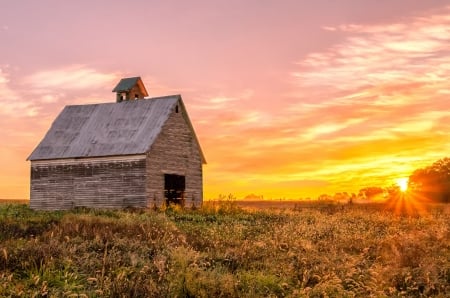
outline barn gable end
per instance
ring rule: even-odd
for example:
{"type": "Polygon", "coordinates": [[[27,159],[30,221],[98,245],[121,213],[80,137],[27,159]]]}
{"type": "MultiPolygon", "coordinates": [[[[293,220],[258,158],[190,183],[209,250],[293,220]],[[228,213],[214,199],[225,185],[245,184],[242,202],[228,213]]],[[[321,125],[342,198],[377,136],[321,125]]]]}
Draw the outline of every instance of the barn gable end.
{"type": "Polygon", "coordinates": [[[68,209],[80,206],[99,208],[150,207],[162,205],[169,198],[179,202],[187,202],[186,206],[199,206],[202,202],[202,165],[205,159],[180,95],[155,98],[123,101],[114,103],[72,106],[66,106],[56,119],[43,139],[29,157],[31,166],[30,206],[34,209],[68,209]]]}
{"type": "Polygon", "coordinates": [[[159,206],[164,202],[166,189],[162,190],[160,185],[164,185],[168,175],[184,177],[185,181],[183,196],[185,206],[197,206],[201,205],[203,196],[202,183],[202,165],[204,162],[202,152],[195,135],[191,133],[191,125],[185,108],[181,99],[171,113],[164,125],[160,133],[147,154],[147,164],[146,171],[148,177],[147,190],[147,194],[151,201],[151,205],[159,206]]]}

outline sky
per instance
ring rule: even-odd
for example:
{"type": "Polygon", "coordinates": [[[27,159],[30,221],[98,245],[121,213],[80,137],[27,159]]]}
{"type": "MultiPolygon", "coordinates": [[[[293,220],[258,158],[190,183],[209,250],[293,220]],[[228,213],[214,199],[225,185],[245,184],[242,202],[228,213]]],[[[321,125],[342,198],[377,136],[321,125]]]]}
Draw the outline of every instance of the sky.
{"type": "Polygon", "coordinates": [[[0,0],[0,140],[0,199],[29,199],[30,164],[26,160],[65,105],[112,102],[116,97],[111,91],[122,77],[141,76],[150,96],[181,94],[208,162],[204,167],[204,185],[205,199],[231,194],[239,198],[252,194],[274,199],[316,197],[322,193],[355,192],[366,186],[389,186],[412,172],[450,154],[450,3],[446,0],[240,0],[146,1],[85,0],[71,1],[49,0],[0,0]]]}

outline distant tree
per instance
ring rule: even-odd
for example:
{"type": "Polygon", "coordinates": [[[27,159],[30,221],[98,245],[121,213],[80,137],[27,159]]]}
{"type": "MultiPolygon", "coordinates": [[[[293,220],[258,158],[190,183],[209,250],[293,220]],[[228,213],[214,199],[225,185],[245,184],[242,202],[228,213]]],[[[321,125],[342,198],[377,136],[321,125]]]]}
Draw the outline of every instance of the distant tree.
{"type": "Polygon", "coordinates": [[[448,203],[450,202],[450,158],[446,157],[435,162],[430,166],[420,169],[415,170],[409,178],[409,187],[415,191],[420,192],[424,196],[431,200],[448,203]]]}
{"type": "Polygon", "coordinates": [[[318,196],[317,200],[322,201],[332,201],[333,199],[334,198],[330,195],[326,194],[322,194],[318,196]]]}
{"type": "Polygon", "coordinates": [[[348,203],[351,204],[357,199],[355,198],[357,198],[355,193],[354,194],[353,192],[349,198],[348,203]]]}
{"type": "Polygon", "coordinates": [[[335,193],[333,197],[333,201],[342,202],[347,202],[349,201],[351,197],[350,196],[347,192],[337,192],[339,193],[335,193]]]}
{"type": "Polygon", "coordinates": [[[376,187],[372,186],[374,187],[368,187],[361,189],[360,190],[358,196],[358,197],[370,200],[375,198],[384,194],[384,189],[380,187],[376,187]]]}
{"type": "Polygon", "coordinates": [[[397,184],[393,184],[393,185],[386,187],[387,198],[390,199],[397,198],[400,193],[401,193],[400,188],[397,184]]]}

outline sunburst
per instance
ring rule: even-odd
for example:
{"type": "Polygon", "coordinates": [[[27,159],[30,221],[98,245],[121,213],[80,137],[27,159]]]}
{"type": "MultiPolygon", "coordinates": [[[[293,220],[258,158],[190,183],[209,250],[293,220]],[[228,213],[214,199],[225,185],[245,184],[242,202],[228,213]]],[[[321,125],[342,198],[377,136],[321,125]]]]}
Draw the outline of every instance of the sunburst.
{"type": "Polygon", "coordinates": [[[392,211],[398,215],[404,215],[408,216],[423,215],[427,213],[427,204],[429,204],[429,199],[425,197],[419,192],[418,192],[413,189],[409,190],[408,188],[409,182],[409,178],[399,178],[395,180],[398,187],[399,192],[394,192],[388,200],[386,205],[386,209],[392,211]]]}
{"type": "Polygon", "coordinates": [[[408,186],[409,178],[402,177],[404,178],[398,178],[396,181],[397,184],[400,189],[400,191],[405,192],[408,190],[408,186]]]}

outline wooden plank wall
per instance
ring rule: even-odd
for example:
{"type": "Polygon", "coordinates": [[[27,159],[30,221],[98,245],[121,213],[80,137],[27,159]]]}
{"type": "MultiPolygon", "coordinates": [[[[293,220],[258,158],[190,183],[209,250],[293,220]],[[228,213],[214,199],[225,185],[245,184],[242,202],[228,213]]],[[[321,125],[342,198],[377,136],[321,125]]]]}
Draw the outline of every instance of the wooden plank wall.
{"type": "Polygon", "coordinates": [[[147,161],[147,174],[148,178],[147,189],[147,195],[149,198],[149,207],[156,206],[160,206],[165,202],[163,190],[164,190],[164,174],[174,174],[186,176],[185,207],[200,206],[203,201],[202,161],[199,148],[184,117],[184,110],[179,107],[179,113],[173,111],[170,115],[148,154],[147,161]]]}
{"type": "Polygon", "coordinates": [[[30,208],[44,210],[54,210],[69,209],[75,207],[115,208],[138,207],[147,207],[145,170],[146,164],[145,156],[137,157],[95,158],[71,160],[35,161],[31,163],[31,177],[30,208]]]}

